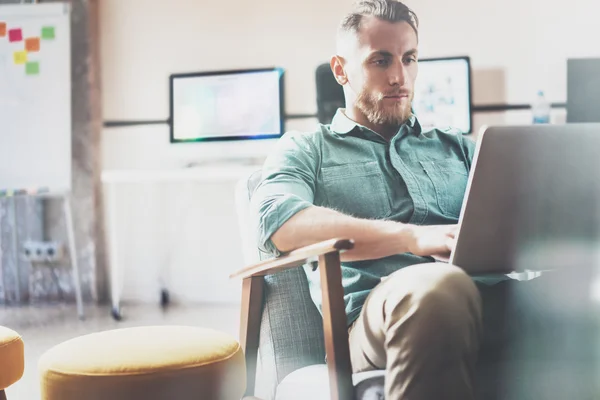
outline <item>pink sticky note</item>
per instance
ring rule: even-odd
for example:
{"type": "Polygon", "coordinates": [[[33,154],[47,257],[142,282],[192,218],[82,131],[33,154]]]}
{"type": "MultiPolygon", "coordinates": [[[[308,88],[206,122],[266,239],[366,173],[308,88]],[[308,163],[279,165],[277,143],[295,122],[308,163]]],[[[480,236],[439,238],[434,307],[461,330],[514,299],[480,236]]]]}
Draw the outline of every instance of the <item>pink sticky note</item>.
{"type": "Polygon", "coordinates": [[[19,29],[11,29],[8,31],[9,41],[10,42],[17,42],[22,41],[23,37],[22,35],[22,31],[19,27],[19,29]]]}

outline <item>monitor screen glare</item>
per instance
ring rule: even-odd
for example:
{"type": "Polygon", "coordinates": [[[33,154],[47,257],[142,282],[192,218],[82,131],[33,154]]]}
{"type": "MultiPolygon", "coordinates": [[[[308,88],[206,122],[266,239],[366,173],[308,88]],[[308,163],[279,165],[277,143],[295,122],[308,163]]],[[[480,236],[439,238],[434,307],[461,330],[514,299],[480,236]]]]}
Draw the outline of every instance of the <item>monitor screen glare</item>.
{"type": "Polygon", "coordinates": [[[282,88],[283,70],[276,68],[271,69],[173,75],[171,79],[171,142],[190,142],[214,140],[233,140],[281,137],[283,128],[283,92],[282,88]]]}
{"type": "Polygon", "coordinates": [[[413,109],[423,129],[427,130],[433,128],[455,128],[464,133],[471,133],[471,121],[470,72],[470,63],[467,57],[456,58],[420,60],[418,75],[415,84],[415,96],[413,102],[413,109]]]}

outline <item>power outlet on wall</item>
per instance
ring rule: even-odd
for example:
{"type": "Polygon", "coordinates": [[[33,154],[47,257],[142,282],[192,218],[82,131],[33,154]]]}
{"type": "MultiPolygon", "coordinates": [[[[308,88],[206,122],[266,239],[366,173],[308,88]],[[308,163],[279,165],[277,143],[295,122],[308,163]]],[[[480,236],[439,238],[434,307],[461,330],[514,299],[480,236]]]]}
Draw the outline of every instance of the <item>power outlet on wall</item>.
{"type": "Polygon", "coordinates": [[[23,246],[23,255],[26,260],[32,262],[59,262],[64,256],[64,249],[62,244],[58,242],[46,241],[26,241],[23,246]]]}

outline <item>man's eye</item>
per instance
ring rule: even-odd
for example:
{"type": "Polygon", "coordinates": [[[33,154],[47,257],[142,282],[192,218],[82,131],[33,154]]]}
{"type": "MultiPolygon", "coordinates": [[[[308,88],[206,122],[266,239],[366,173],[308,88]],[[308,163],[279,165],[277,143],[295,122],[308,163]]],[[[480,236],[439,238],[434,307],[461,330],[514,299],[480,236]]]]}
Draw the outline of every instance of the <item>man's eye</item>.
{"type": "Polygon", "coordinates": [[[384,66],[388,64],[388,61],[384,59],[380,59],[378,60],[374,60],[374,64],[378,66],[384,66]]]}
{"type": "Polygon", "coordinates": [[[406,59],[405,62],[407,64],[416,63],[417,61],[417,59],[415,58],[408,58],[410,59],[406,59]]]}

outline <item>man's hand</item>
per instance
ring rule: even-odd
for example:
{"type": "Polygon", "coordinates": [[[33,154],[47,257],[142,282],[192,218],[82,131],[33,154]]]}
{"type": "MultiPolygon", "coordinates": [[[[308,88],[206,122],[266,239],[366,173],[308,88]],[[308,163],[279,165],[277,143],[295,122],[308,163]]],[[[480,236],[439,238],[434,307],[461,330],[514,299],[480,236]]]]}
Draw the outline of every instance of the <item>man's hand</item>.
{"type": "Polygon", "coordinates": [[[410,234],[407,242],[408,252],[420,256],[431,256],[438,259],[447,260],[455,244],[455,239],[458,229],[458,225],[443,225],[421,226],[412,225],[409,230],[410,234]]]}

